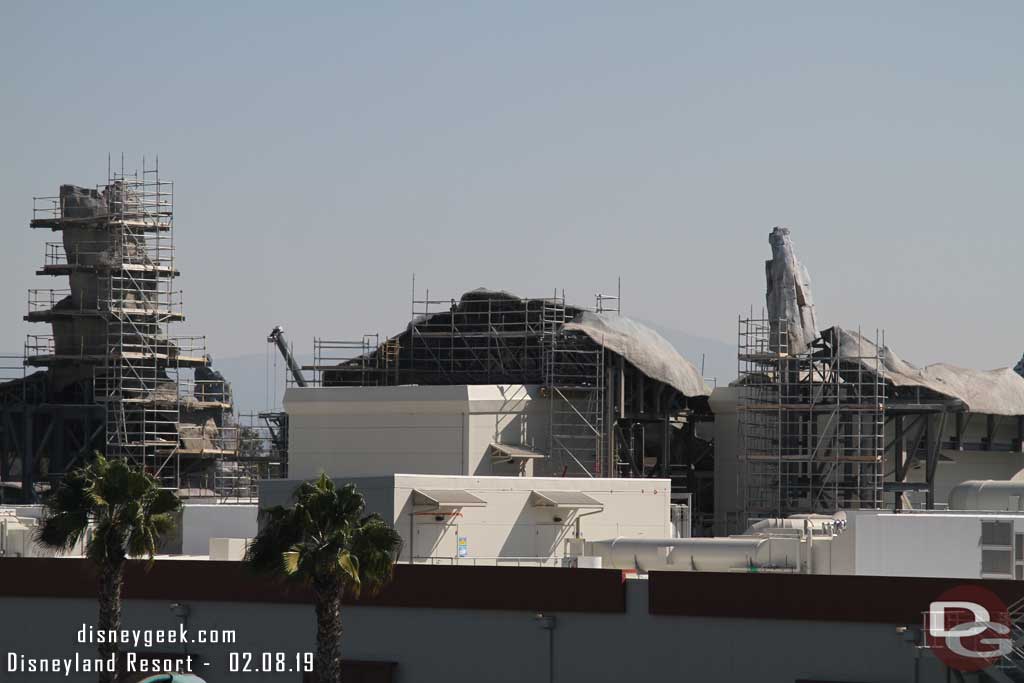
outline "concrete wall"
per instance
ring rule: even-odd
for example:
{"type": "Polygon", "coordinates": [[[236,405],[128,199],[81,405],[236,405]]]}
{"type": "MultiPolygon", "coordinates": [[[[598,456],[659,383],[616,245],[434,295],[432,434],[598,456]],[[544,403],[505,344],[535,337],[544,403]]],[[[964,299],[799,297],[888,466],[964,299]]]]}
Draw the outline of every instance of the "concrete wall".
{"type": "MultiPolygon", "coordinates": [[[[902,683],[914,680],[915,649],[903,640],[892,624],[881,624],[650,615],[646,581],[627,580],[626,613],[554,613],[556,627],[551,632],[541,629],[531,610],[518,611],[347,606],[342,610],[344,658],[398,662],[395,680],[401,683],[455,683],[548,681],[549,656],[553,654],[553,680],[561,683],[636,679],[672,681],[757,681],[761,683],[791,683],[799,679],[827,681],[870,681],[874,683],[902,683]]],[[[236,645],[189,645],[189,650],[200,663],[198,674],[208,681],[299,682],[302,674],[228,673],[229,652],[273,652],[308,652],[316,640],[312,605],[190,601],[189,629],[228,629],[237,632],[236,645]]],[[[95,601],[86,599],[40,599],[9,597],[0,599],[4,623],[19,625],[4,630],[0,679],[10,683],[56,680],[45,674],[6,673],[8,651],[35,657],[91,656],[95,648],[74,643],[77,630],[95,621],[95,601]]],[[[176,629],[179,624],[166,601],[126,600],[123,627],[131,629],[176,629]]],[[[929,683],[948,680],[938,664],[925,652],[918,681],[929,683]]],[[[65,679],[73,683],[97,680],[94,674],[77,674],[65,679]]],[[[157,651],[178,653],[181,646],[169,646],[157,651]]]]}
{"type": "Polygon", "coordinates": [[[466,424],[467,453],[468,465],[466,474],[512,476],[521,475],[543,475],[553,473],[559,467],[546,461],[530,461],[514,463],[495,463],[489,452],[491,443],[520,445],[542,453],[548,453],[548,402],[540,397],[538,387],[519,385],[471,385],[466,387],[468,398],[468,412],[466,424]]]}
{"type": "Polygon", "coordinates": [[[239,504],[235,505],[211,505],[187,504],[183,506],[181,531],[182,541],[181,553],[185,555],[207,555],[209,551],[209,538],[253,538],[258,530],[258,507],[254,505],[239,504]]]}
{"type": "Polygon", "coordinates": [[[289,474],[296,479],[309,479],[324,471],[331,476],[366,477],[399,473],[499,475],[533,474],[533,465],[493,463],[487,449],[492,442],[526,446],[545,452],[547,435],[547,409],[543,401],[538,401],[538,388],[518,385],[289,388],[284,397],[284,408],[289,414],[289,474]]]}
{"type": "Polygon", "coordinates": [[[736,413],[738,391],[737,387],[723,386],[714,388],[710,398],[710,407],[715,416],[713,427],[713,435],[715,447],[714,478],[714,522],[713,531],[716,536],[738,533],[746,527],[746,520],[742,519],[743,504],[739,492],[739,482],[740,468],[738,460],[739,446],[737,414],[736,413]]]}
{"type": "MultiPolygon", "coordinates": [[[[564,554],[564,541],[574,537],[578,518],[582,537],[591,540],[611,539],[618,536],[663,538],[671,535],[670,508],[670,482],[666,479],[635,479],[484,477],[469,477],[398,474],[390,477],[335,479],[337,484],[353,482],[366,498],[368,511],[376,512],[391,522],[403,537],[404,543],[401,559],[406,561],[411,557],[432,558],[440,562],[494,564],[496,558],[546,558],[555,564],[564,554]],[[533,506],[530,493],[535,490],[566,490],[583,492],[605,505],[601,512],[533,506]],[[413,504],[413,492],[417,490],[464,490],[485,501],[486,507],[467,507],[437,511],[413,504]],[[465,557],[459,558],[458,543],[460,537],[466,541],[465,557]]],[[[260,481],[260,507],[285,504],[300,481],[260,481]]]]}
{"type": "Polygon", "coordinates": [[[289,413],[289,475],[296,479],[310,479],[324,471],[332,476],[372,476],[390,474],[395,471],[465,473],[464,423],[467,404],[465,387],[446,387],[288,388],[284,400],[284,409],[289,413]]]}
{"type": "Polygon", "coordinates": [[[453,562],[487,562],[492,558],[550,558],[556,562],[565,555],[565,540],[575,537],[577,519],[582,537],[590,540],[614,538],[618,536],[663,538],[671,535],[670,512],[670,481],[663,479],[590,479],[574,478],[438,477],[395,475],[394,525],[407,541],[402,558],[408,560],[410,550],[413,557],[445,558],[453,562]],[[486,501],[487,506],[462,508],[457,515],[444,515],[441,520],[413,505],[413,489],[463,489],[486,501]],[[601,512],[534,506],[531,501],[532,490],[581,491],[605,505],[601,512]],[[458,539],[465,539],[465,558],[458,557],[458,539]]]}

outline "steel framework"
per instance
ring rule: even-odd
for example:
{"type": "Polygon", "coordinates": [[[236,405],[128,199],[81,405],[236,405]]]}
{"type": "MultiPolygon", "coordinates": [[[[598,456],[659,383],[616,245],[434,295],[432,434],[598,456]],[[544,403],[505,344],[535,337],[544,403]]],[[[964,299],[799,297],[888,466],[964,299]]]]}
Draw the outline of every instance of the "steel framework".
{"type": "Polygon", "coordinates": [[[877,509],[882,503],[886,385],[880,374],[879,343],[870,358],[840,357],[838,348],[820,339],[806,352],[790,353],[783,323],[762,318],[740,318],[738,328],[738,417],[742,466],[741,494],[747,517],[782,516],[797,513],[832,512],[843,509],[877,509]]]}
{"type": "MultiPolygon", "coordinates": [[[[562,330],[565,323],[584,309],[566,305],[564,295],[523,299],[501,292],[478,290],[457,299],[432,299],[428,290],[423,298],[411,297],[411,320],[406,333],[380,342],[379,334],[365,334],[362,339],[343,341],[314,338],[313,363],[301,369],[312,372],[312,386],[377,386],[403,384],[540,384],[549,404],[549,454],[565,471],[600,477],[608,467],[604,452],[607,439],[604,349],[583,334],[562,330]]],[[[598,295],[598,309],[603,313],[617,312],[618,296],[598,295]]]]}
{"type": "Polygon", "coordinates": [[[53,334],[27,336],[23,364],[47,369],[6,386],[5,425],[16,415],[27,423],[21,439],[9,425],[2,431],[5,457],[16,451],[21,464],[23,481],[30,489],[41,456],[48,462],[40,473],[55,477],[98,446],[110,457],[125,457],[139,464],[167,486],[179,487],[190,470],[209,468],[211,459],[235,453],[238,431],[222,419],[232,405],[230,386],[221,375],[210,370],[204,337],[171,336],[171,325],[184,319],[180,292],[173,287],[178,273],[175,265],[173,183],[160,177],[158,164],[149,168],[143,160],[142,172],[108,169],[107,183],[90,190],[63,185],[58,196],[34,198],[32,227],[60,233],[61,241],[45,243],[44,262],[37,275],[68,277],[68,289],[29,289],[27,321],[49,323],[53,334]],[[36,395],[13,399],[19,386],[23,393],[38,384],[36,395]],[[69,445],[74,446],[73,458],[66,451],[69,445]]]}
{"type": "Polygon", "coordinates": [[[620,315],[621,295],[597,295],[593,310],[567,304],[564,292],[538,298],[522,298],[503,291],[479,289],[466,292],[459,299],[432,297],[429,291],[418,296],[414,284],[410,307],[410,321],[404,331],[383,341],[375,333],[350,341],[314,340],[313,363],[304,367],[304,381],[313,386],[454,385],[504,384],[537,386],[545,402],[547,443],[530,446],[549,455],[542,467],[547,473],[577,476],[672,477],[674,496],[692,495],[694,519],[700,528],[709,528],[713,503],[713,449],[710,441],[697,435],[696,424],[711,420],[707,397],[687,397],[669,385],[649,377],[624,357],[582,332],[565,329],[567,323],[589,310],[602,315],[620,315]]]}
{"type": "Polygon", "coordinates": [[[549,417],[549,455],[557,459],[565,467],[575,466],[590,476],[606,476],[603,446],[608,437],[605,428],[605,350],[584,335],[565,331],[563,327],[567,320],[565,300],[556,293],[553,297],[542,301],[542,357],[544,369],[544,388],[548,399],[549,417]]]}

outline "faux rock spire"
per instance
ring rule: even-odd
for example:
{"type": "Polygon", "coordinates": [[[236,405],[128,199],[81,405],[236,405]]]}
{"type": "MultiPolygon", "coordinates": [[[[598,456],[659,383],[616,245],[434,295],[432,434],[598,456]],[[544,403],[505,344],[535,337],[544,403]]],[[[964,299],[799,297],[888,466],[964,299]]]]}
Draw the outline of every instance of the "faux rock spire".
{"type": "Polygon", "coordinates": [[[769,235],[769,241],[773,251],[772,259],[766,262],[766,277],[767,285],[766,300],[771,332],[771,345],[774,351],[781,346],[778,328],[782,323],[786,341],[786,350],[790,353],[799,353],[805,351],[813,340],[819,336],[808,271],[796,257],[788,228],[775,227],[769,235]]]}

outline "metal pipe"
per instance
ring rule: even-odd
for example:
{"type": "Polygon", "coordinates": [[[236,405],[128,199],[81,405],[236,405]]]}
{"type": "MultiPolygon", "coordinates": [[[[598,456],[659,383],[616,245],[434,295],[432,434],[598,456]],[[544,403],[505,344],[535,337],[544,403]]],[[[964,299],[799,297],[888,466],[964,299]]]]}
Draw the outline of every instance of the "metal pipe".
{"type": "Polygon", "coordinates": [[[784,543],[784,539],[771,539],[764,537],[688,538],[617,538],[593,542],[594,554],[602,557],[603,565],[609,568],[651,570],[682,570],[727,571],[770,563],[770,555],[765,563],[758,557],[765,546],[770,550],[770,540],[784,543]]]}
{"type": "Polygon", "coordinates": [[[581,521],[582,517],[598,514],[604,511],[603,508],[584,513],[577,513],[575,521],[575,538],[577,539],[581,538],[581,521]]]}
{"type": "Polygon", "coordinates": [[[957,485],[949,492],[949,510],[998,511],[1019,511],[1024,505],[1024,481],[1018,480],[968,480],[957,485]]]}
{"type": "Polygon", "coordinates": [[[554,683],[555,677],[554,632],[556,624],[556,617],[553,615],[546,615],[542,613],[535,614],[535,619],[543,630],[548,631],[548,683],[554,683]]]}

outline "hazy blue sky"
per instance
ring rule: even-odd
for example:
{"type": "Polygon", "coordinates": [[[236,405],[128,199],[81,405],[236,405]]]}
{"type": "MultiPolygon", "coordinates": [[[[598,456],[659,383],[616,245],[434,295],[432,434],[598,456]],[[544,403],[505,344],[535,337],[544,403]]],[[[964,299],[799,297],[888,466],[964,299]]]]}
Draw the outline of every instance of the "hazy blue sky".
{"type": "Polygon", "coordinates": [[[0,223],[0,350],[18,350],[30,326],[22,321],[27,287],[65,287],[33,275],[50,234],[28,230],[33,195],[54,194],[59,183],[97,184],[105,177],[108,152],[134,159],[159,154],[162,171],[176,181],[176,234],[188,322],[179,331],[207,334],[215,357],[263,352],[265,334],[277,322],[286,326],[300,351],[310,349],[312,336],[351,337],[366,331],[397,332],[409,318],[410,276],[446,298],[480,285],[540,296],[557,287],[584,304],[622,277],[625,313],[697,335],[734,342],[737,313],[762,300],[771,226],[790,225],[799,254],[810,270],[821,323],[884,328],[890,345],[909,360],[986,367],[1011,365],[1021,356],[1021,161],[1024,156],[1024,3],[788,2],[244,3],[11,3],[0,4],[0,152],[0,223]]]}

